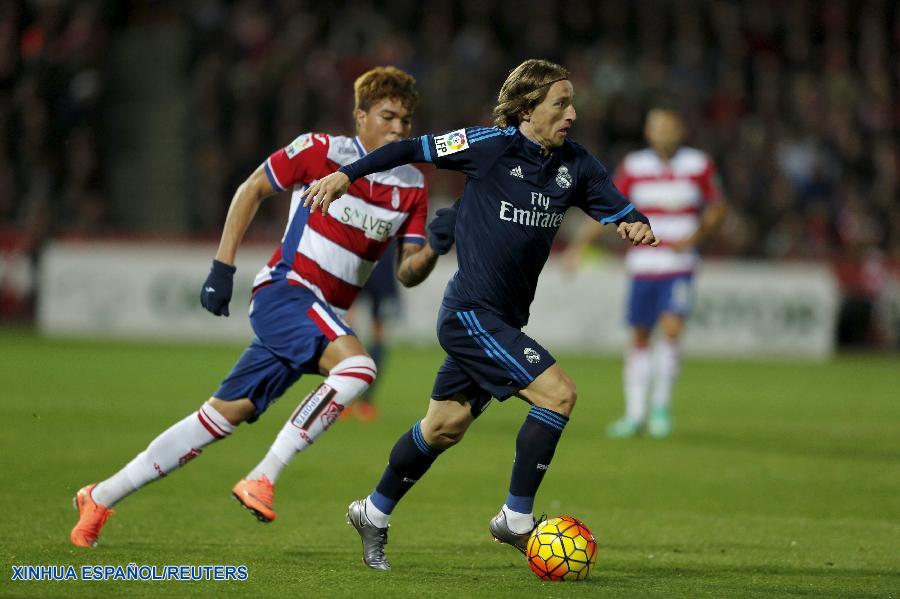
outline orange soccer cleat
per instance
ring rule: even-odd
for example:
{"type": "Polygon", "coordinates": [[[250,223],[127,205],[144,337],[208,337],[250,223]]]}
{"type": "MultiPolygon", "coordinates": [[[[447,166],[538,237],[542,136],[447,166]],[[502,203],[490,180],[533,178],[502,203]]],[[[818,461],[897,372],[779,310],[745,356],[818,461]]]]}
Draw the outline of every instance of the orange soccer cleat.
{"type": "Polygon", "coordinates": [[[365,422],[371,422],[378,419],[378,409],[374,404],[367,402],[360,402],[355,404],[351,404],[355,409],[354,414],[358,420],[365,422]]]}
{"type": "Polygon", "coordinates": [[[276,517],[273,507],[274,497],[274,484],[264,475],[259,479],[242,479],[233,487],[233,496],[261,522],[266,523],[274,521],[276,517]]]}
{"type": "Polygon", "coordinates": [[[345,406],[338,416],[339,420],[344,421],[350,420],[354,416],[356,403],[352,403],[346,406],[345,406]]]}
{"type": "Polygon", "coordinates": [[[112,509],[97,503],[93,500],[91,493],[96,483],[84,487],[79,490],[73,500],[73,505],[79,511],[80,519],[70,533],[70,540],[75,546],[90,547],[96,546],[99,535],[108,517],[114,513],[112,509]]]}

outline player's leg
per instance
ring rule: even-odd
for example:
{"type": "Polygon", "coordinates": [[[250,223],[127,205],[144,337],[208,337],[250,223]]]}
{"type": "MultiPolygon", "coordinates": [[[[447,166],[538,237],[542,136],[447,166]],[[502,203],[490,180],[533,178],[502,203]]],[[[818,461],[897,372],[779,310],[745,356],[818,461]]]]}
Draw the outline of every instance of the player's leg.
{"type": "Polygon", "coordinates": [[[391,513],[402,498],[423,475],[442,452],[459,442],[474,419],[468,400],[462,394],[445,401],[431,400],[425,417],[410,428],[394,445],[383,476],[373,492],[366,500],[367,513],[372,514],[371,521],[380,528],[386,527],[391,513]]]}
{"type": "Polygon", "coordinates": [[[448,355],[437,372],[428,409],[425,417],[400,437],[393,447],[388,464],[378,485],[365,501],[367,512],[371,514],[371,522],[379,528],[386,528],[390,515],[398,502],[421,477],[442,452],[460,441],[471,424],[490,402],[491,393],[480,388],[471,371],[460,362],[470,362],[471,354],[483,360],[484,354],[477,342],[466,334],[467,327],[454,312],[442,309],[438,318],[438,338],[448,355]]]}
{"type": "Polygon", "coordinates": [[[607,432],[610,437],[617,438],[631,437],[639,434],[647,416],[647,405],[652,377],[652,353],[650,344],[653,328],[659,315],[657,286],[657,282],[634,279],[632,282],[628,307],[627,320],[631,330],[631,341],[625,352],[623,371],[623,388],[625,400],[625,413],[623,417],[609,425],[607,432]]]}
{"type": "Polygon", "coordinates": [[[439,328],[439,339],[443,347],[465,371],[480,390],[502,401],[515,394],[530,402],[532,406],[517,436],[515,461],[506,502],[490,524],[490,532],[498,541],[510,544],[523,552],[528,533],[534,528],[533,509],[534,498],[576,400],[575,386],[550,353],[534,339],[485,310],[452,311],[449,318],[442,312],[439,328]]]}
{"type": "MultiPolygon", "coordinates": [[[[367,348],[368,353],[374,362],[379,373],[383,371],[383,366],[387,352],[385,322],[381,317],[377,310],[373,308],[371,335],[367,348]]],[[[373,393],[376,386],[373,382],[361,396],[354,409],[354,414],[360,421],[369,422],[377,419],[378,411],[373,401],[373,393]]]]}
{"type": "Polygon", "coordinates": [[[458,395],[448,400],[431,400],[426,416],[400,437],[391,450],[387,467],[375,489],[364,499],[356,500],[350,504],[347,515],[348,523],[355,528],[361,537],[364,563],[372,569],[389,570],[390,564],[384,552],[390,516],[397,504],[413,486],[421,479],[441,453],[459,442],[475,418],[476,413],[464,396],[458,395]]]}
{"type": "Polygon", "coordinates": [[[93,545],[108,516],[109,509],[128,495],[149,483],[162,478],[200,455],[206,446],[230,435],[241,422],[255,419],[300,376],[300,372],[292,368],[255,338],[242,355],[214,395],[195,412],[168,428],[151,442],[147,448],[113,476],[95,485],[89,485],[76,494],[76,504],[80,513],[80,520],[71,533],[72,542],[82,546],[93,545]]]}
{"type": "Polygon", "coordinates": [[[671,433],[672,423],[670,406],[674,387],[680,370],[680,341],[686,319],[691,309],[693,296],[692,276],[680,276],[666,282],[662,289],[660,305],[661,313],[659,322],[662,334],[655,348],[655,357],[652,402],[652,408],[647,424],[647,432],[654,437],[666,437],[671,433]]]}
{"type": "Polygon", "coordinates": [[[653,371],[651,343],[652,329],[644,326],[636,326],[631,329],[631,339],[630,346],[626,349],[623,371],[623,388],[625,400],[625,413],[623,417],[610,424],[607,431],[610,437],[617,438],[631,437],[639,434],[647,416],[647,408],[653,371]]]}
{"type": "Polygon", "coordinates": [[[230,402],[222,402],[210,397],[200,408],[158,435],[145,449],[112,476],[98,483],[85,486],[76,493],[75,504],[79,512],[79,520],[71,532],[70,541],[77,546],[91,546],[95,545],[112,507],[126,497],[149,483],[162,478],[200,455],[206,446],[230,435],[239,424],[254,414],[254,404],[246,399],[230,402]]]}
{"type": "MultiPolygon", "coordinates": [[[[396,243],[392,242],[376,265],[361,293],[368,298],[371,326],[371,334],[366,347],[369,354],[374,361],[379,372],[383,372],[383,368],[388,351],[387,338],[387,326],[399,313],[398,287],[394,267],[396,260],[396,243]]],[[[373,399],[377,380],[353,406],[353,414],[358,420],[369,421],[377,419],[378,411],[373,399]]]]}
{"type": "Polygon", "coordinates": [[[297,453],[306,449],[328,429],[344,408],[351,404],[374,381],[376,374],[375,364],[365,351],[358,338],[350,333],[337,337],[327,345],[319,360],[319,368],[327,378],[306,396],[285,424],[264,458],[248,475],[245,480],[260,480],[264,478],[273,485],[282,471],[297,453]]]}
{"type": "Polygon", "coordinates": [[[431,400],[425,418],[415,424],[398,439],[391,451],[387,465],[377,486],[366,498],[355,501],[348,508],[348,521],[359,533],[363,546],[363,562],[373,569],[387,570],[391,567],[384,554],[384,546],[387,542],[387,529],[391,513],[412,486],[418,482],[442,452],[459,442],[472,423],[490,403],[491,397],[477,386],[472,379],[453,357],[447,356],[436,376],[431,400]]]}
{"type": "Polygon", "coordinates": [[[535,526],[533,507],[536,494],[553,458],[556,448],[576,402],[577,395],[574,383],[558,364],[554,363],[517,394],[533,405],[518,433],[516,440],[516,451],[507,498],[500,511],[491,522],[490,530],[496,540],[507,543],[524,552],[528,537],[535,526]]]}
{"type": "Polygon", "coordinates": [[[647,427],[648,433],[655,437],[665,437],[671,433],[672,426],[671,413],[670,409],[673,389],[680,370],[680,340],[684,325],[684,319],[680,314],[664,313],[660,319],[660,329],[663,334],[655,349],[656,359],[652,400],[652,407],[647,427]]]}
{"type": "Polygon", "coordinates": [[[164,477],[200,455],[206,446],[231,434],[238,425],[252,414],[252,403],[245,399],[241,401],[250,406],[250,411],[245,414],[231,410],[233,421],[215,407],[215,398],[211,398],[196,411],[190,414],[161,433],[145,449],[115,475],[97,484],[92,493],[93,500],[110,508],[135,491],[149,483],[164,477]]]}
{"type": "Polygon", "coordinates": [[[334,311],[307,288],[281,281],[259,290],[254,297],[250,318],[254,331],[264,346],[296,377],[281,379],[272,376],[253,389],[251,398],[279,396],[298,379],[301,373],[321,373],[327,378],[307,395],[284,426],[264,458],[247,476],[236,483],[232,494],[262,522],[270,522],[276,517],[273,507],[275,479],[296,453],[307,447],[331,425],[343,408],[371,383],[375,375],[374,365],[351,330],[334,311]]]}

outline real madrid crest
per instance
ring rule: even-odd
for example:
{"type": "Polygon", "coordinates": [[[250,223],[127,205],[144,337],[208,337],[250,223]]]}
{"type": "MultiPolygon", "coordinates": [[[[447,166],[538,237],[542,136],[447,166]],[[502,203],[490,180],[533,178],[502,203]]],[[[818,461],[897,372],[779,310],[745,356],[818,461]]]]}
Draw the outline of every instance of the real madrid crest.
{"type": "Polygon", "coordinates": [[[572,182],[572,178],[566,166],[563,165],[559,167],[555,180],[557,184],[563,189],[567,189],[571,186],[572,182]]]}

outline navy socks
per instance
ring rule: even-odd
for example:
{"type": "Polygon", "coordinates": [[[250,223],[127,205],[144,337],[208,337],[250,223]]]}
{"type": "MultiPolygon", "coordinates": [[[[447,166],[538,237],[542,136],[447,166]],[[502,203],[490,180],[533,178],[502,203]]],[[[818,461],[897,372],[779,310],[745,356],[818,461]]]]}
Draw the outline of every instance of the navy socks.
{"type": "Polygon", "coordinates": [[[529,412],[518,434],[516,441],[516,455],[506,504],[509,509],[524,514],[532,514],[535,495],[548,468],[563,430],[568,421],[567,417],[547,409],[533,406],[529,412]]]}

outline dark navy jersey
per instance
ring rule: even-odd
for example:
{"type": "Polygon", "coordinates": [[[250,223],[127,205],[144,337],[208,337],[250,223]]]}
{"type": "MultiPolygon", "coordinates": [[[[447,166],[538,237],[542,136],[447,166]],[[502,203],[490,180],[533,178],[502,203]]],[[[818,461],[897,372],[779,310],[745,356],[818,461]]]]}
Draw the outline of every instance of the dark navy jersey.
{"type": "Polygon", "coordinates": [[[456,222],[455,235],[459,269],[448,284],[444,297],[445,307],[458,311],[477,307],[492,311],[513,327],[522,327],[527,323],[529,307],[533,300],[539,275],[550,253],[551,245],[569,207],[576,206],[601,223],[613,223],[626,215],[635,208],[614,186],[605,167],[581,146],[568,140],[545,156],[542,147],[529,140],[516,128],[492,128],[472,127],[438,135],[428,135],[387,145],[342,170],[353,180],[361,175],[385,169],[382,163],[430,162],[441,168],[463,172],[467,178],[456,222]]]}

